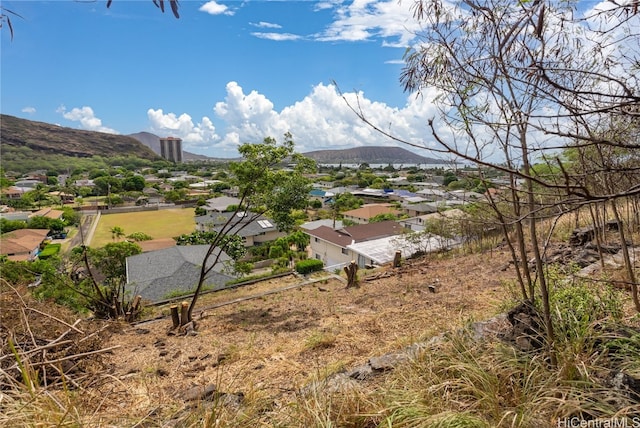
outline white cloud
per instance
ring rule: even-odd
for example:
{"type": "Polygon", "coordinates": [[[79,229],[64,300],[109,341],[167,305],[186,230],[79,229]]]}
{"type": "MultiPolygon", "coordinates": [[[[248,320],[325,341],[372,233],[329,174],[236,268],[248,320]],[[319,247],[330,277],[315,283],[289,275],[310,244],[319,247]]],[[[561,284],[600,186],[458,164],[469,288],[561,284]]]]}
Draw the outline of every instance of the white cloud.
{"type": "Polygon", "coordinates": [[[101,119],[96,117],[92,108],[88,106],[84,106],[80,108],[74,108],[70,111],[67,111],[65,106],[61,105],[55,111],[59,113],[66,119],[72,121],[80,123],[80,128],[86,130],[108,133],[115,134],[119,134],[119,132],[113,129],[103,126],[101,119]]]}
{"type": "Polygon", "coordinates": [[[415,33],[419,28],[407,3],[391,0],[357,0],[347,4],[331,4],[323,3],[322,9],[331,8],[335,9],[336,18],[323,33],[316,35],[317,40],[324,41],[366,41],[374,38],[381,37],[385,39],[383,46],[405,47],[414,39],[415,33]]]}
{"type": "Polygon", "coordinates": [[[301,36],[293,34],[287,33],[276,33],[268,32],[270,33],[260,32],[252,32],[251,35],[259,38],[271,40],[276,41],[283,41],[298,40],[302,38],[301,36]]]}
{"type": "Polygon", "coordinates": [[[202,5],[199,9],[199,11],[205,12],[212,15],[234,15],[234,11],[229,9],[226,5],[220,4],[215,1],[209,1],[202,5]]]}
{"type": "Polygon", "coordinates": [[[250,25],[260,28],[267,28],[276,29],[280,29],[283,27],[282,26],[278,24],[261,21],[262,22],[254,23],[250,23],[250,25]]]}
{"type": "Polygon", "coordinates": [[[200,123],[194,124],[190,115],[184,113],[177,117],[174,113],[164,113],[162,109],[148,109],[147,113],[150,123],[151,131],[162,137],[167,136],[180,137],[185,142],[185,148],[198,148],[201,146],[208,147],[213,142],[220,138],[216,133],[216,129],[212,121],[207,117],[203,117],[200,123]]]}
{"type": "Polygon", "coordinates": [[[25,107],[21,110],[21,111],[28,114],[32,114],[31,115],[36,113],[36,108],[29,106],[25,107]]]}
{"type": "MultiPolygon", "coordinates": [[[[210,118],[204,117],[200,124],[195,125],[188,114],[164,113],[162,109],[149,109],[148,113],[152,131],[161,136],[176,136],[184,139],[186,149],[193,148],[195,152],[213,156],[228,157],[237,156],[236,148],[241,143],[262,141],[266,136],[280,140],[286,132],[291,132],[296,143],[296,150],[303,152],[327,148],[339,149],[358,146],[373,145],[397,146],[401,144],[382,135],[360,120],[345,101],[355,108],[359,106],[370,121],[393,135],[425,148],[433,147],[433,143],[425,139],[430,135],[425,118],[435,116],[435,110],[431,101],[436,93],[427,92],[420,98],[413,96],[408,98],[405,106],[401,109],[390,107],[383,103],[368,100],[362,92],[340,94],[334,85],[319,84],[302,100],[278,112],[274,110],[274,104],[264,95],[254,90],[246,93],[237,82],[229,82],[226,87],[227,94],[224,101],[217,102],[213,108],[216,122],[220,124],[218,134],[210,118]]],[[[425,151],[424,155],[434,155],[425,151]]]]}

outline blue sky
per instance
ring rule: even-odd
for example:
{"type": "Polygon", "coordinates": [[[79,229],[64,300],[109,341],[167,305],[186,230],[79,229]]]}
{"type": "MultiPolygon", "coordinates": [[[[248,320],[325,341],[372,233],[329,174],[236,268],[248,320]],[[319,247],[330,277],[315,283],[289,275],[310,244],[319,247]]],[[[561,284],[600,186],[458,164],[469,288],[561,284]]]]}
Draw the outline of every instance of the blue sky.
{"type": "Polygon", "coordinates": [[[398,132],[410,139],[421,139],[426,132],[425,117],[433,109],[428,101],[403,92],[399,80],[403,56],[416,26],[409,9],[410,2],[393,0],[339,1],[180,1],[180,19],[175,19],[168,9],[163,13],[149,0],[114,0],[109,9],[104,1],[4,1],[2,6],[23,16],[11,18],[14,30],[13,42],[6,28],[2,29],[1,111],[5,114],[76,128],[124,134],[146,131],[162,136],[183,137],[185,150],[217,157],[235,156],[238,143],[260,141],[267,135],[279,139],[290,130],[300,152],[328,148],[346,148],[363,145],[397,145],[362,125],[340,96],[338,89],[354,100],[356,93],[373,117],[398,118],[398,132]]]}
{"type": "MultiPolygon", "coordinates": [[[[108,9],[105,0],[54,0],[44,1],[0,0],[1,6],[22,16],[11,16],[14,30],[13,41],[5,24],[1,32],[1,113],[69,127],[127,135],[141,131],[182,138],[184,150],[216,157],[235,157],[240,143],[261,141],[268,136],[279,140],[290,131],[300,153],[321,149],[340,149],[369,145],[398,145],[359,120],[343,98],[360,107],[370,120],[399,138],[426,148],[410,149],[424,156],[443,158],[427,148],[436,146],[426,122],[439,114],[433,102],[437,93],[431,88],[423,88],[419,97],[403,91],[399,80],[407,47],[419,42],[412,37],[421,28],[412,15],[413,0],[228,1],[180,0],[179,20],[167,9],[164,14],[149,0],[114,0],[108,9]]],[[[598,19],[596,14],[575,30],[576,42],[591,43],[589,37],[599,37],[585,25],[609,22],[607,14],[598,19]]],[[[612,8],[610,1],[584,0],[576,3],[582,11],[612,8]]],[[[476,139],[487,142],[490,150],[482,156],[500,155],[501,150],[493,150],[492,136],[480,129],[476,139]]],[[[442,121],[436,122],[440,135],[453,134],[442,121]]],[[[546,144],[542,135],[538,144],[546,144]]]]}

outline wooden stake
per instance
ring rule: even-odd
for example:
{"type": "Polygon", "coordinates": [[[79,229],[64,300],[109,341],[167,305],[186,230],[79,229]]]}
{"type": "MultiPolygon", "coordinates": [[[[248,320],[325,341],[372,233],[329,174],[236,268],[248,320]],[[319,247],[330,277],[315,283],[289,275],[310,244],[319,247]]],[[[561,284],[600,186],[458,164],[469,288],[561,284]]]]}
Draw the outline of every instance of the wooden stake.
{"type": "Polygon", "coordinates": [[[185,301],[184,300],[181,304],[181,314],[180,325],[182,326],[186,324],[190,321],[188,318],[188,313],[189,303],[185,301]]]}
{"type": "Polygon", "coordinates": [[[180,321],[178,307],[177,305],[173,305],[169,307],[171,308],[170,309],[172,321],[172,328],[175,329],[179,327],[180,325],[180,321]]]}
{"type": "Polygon", "coordinates": [[[393,261],[393,267],[396,268],[400,267],[401,265],[401,256],[402,254],[400,250],[397,250],[395,253],[393,261]]]}

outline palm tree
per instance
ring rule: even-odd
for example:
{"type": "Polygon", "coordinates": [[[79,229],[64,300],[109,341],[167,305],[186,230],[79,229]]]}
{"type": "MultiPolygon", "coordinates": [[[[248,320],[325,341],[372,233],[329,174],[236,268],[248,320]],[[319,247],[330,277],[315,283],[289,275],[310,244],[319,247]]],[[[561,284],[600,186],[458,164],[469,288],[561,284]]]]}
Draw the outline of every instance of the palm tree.
{"type": "Polygon", "coordinates": [[[115,241],[117,239],[119,239],[125,235],[124,229],[122,227],[118,226],[115,226],[111,228],[112,239],[115,241]]]}

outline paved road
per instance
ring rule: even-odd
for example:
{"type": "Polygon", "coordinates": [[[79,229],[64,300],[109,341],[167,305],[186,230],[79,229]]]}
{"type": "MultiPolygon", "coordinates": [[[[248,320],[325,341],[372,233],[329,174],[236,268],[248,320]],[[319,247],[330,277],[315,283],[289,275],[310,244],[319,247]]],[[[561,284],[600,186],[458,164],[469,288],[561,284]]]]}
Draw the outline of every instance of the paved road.
{"type": "Polygon", "coordinates": [[[83,245],[83,238],[85,245],[89,245],[92,236],[92,228],[96,215],[92,213],[88,214],[83,214],[81,218],[81,224],[78,232],[71,240],[69,248],[72,248],[83,245]]]}

